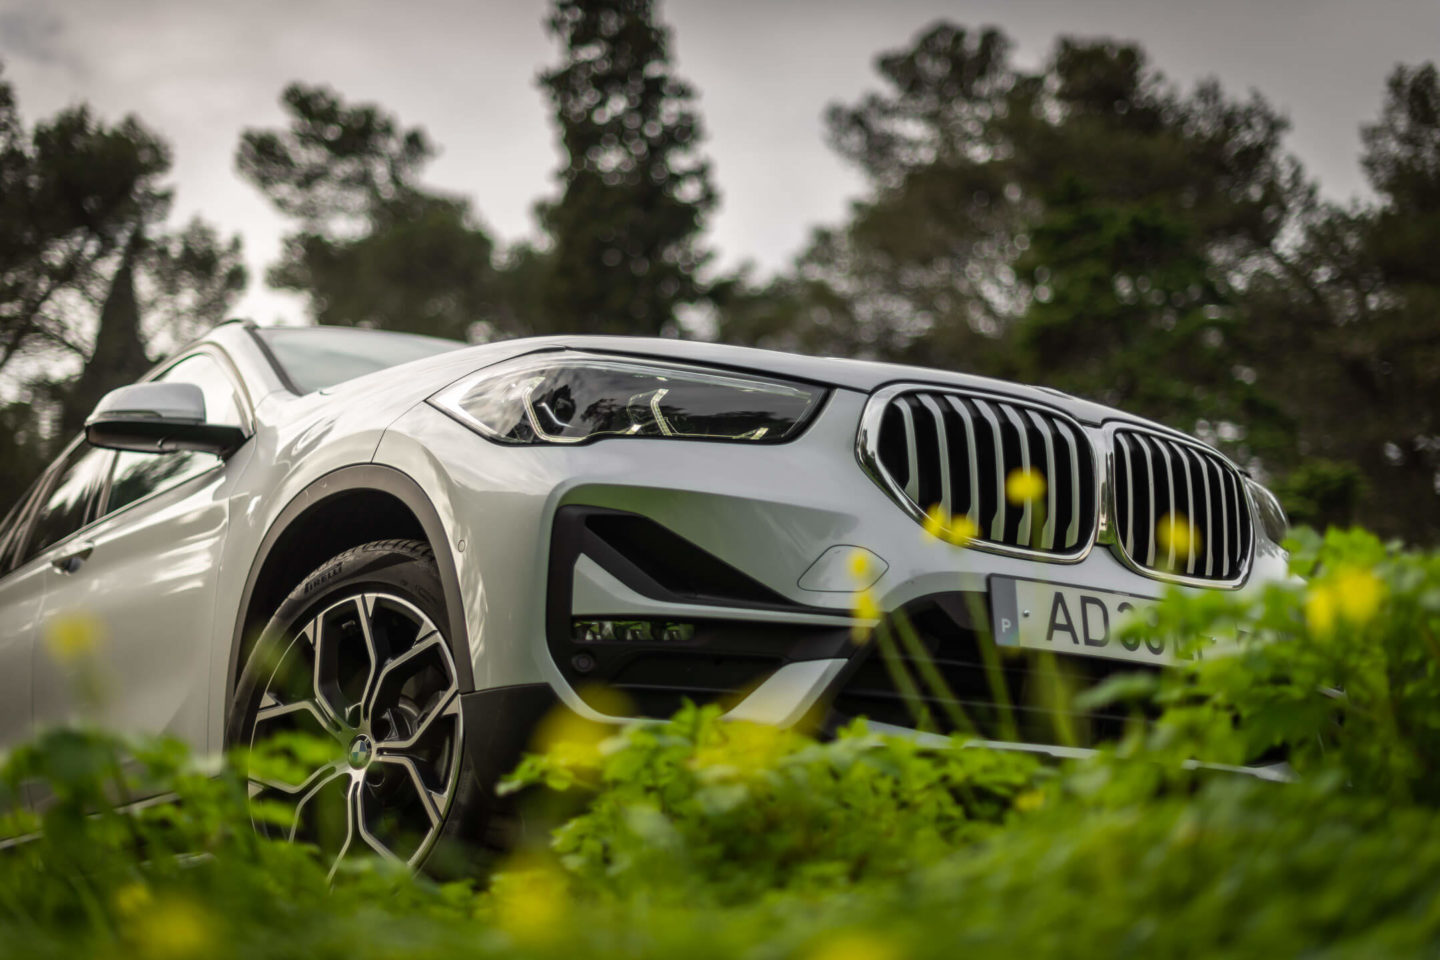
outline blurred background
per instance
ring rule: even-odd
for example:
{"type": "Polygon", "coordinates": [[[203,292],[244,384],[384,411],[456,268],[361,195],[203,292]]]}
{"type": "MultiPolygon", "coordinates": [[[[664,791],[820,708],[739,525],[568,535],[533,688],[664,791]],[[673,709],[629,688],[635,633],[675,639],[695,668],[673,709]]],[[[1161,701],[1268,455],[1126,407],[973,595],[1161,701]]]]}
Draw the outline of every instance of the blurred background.
{"type": "Polygon", "coordinates": [[[1295,522],[1361,524],[1413,543],[1440,543],[1440,85],[1434,62],[1440,7],[1431,0],[1212,2],[1113,0],[922,2],[561,0],[522,2],[263,0],[238,5],[168,0],[0,0],[0,512],[8,510],[99,399],[222,318],[374,326],[477,341],[533,334],[587,332],[693,337],[816,353],[903,361],[1041,383],[1150,416],[1213,441],[1277,489],[1295,522]]]}

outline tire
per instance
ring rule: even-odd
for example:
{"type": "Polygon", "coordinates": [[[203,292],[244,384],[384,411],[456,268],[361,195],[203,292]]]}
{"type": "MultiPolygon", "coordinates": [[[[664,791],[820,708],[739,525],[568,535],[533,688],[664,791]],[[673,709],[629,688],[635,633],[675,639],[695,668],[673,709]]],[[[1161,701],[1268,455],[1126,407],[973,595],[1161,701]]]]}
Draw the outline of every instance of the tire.
{"type": "Polygon", "coordinates": [[[284,781],[251,777],[251,795],[295,810],[288,825],[256,820],[256,830],[268,836],[315,843],[330,862],[332,877],[344,859],[363,852],[415,869],[444,863],[447,874],[463,859],[464,837],[483,831],[470,812],[482,809],[479,786],[465,769],[464,725],[441,580],[432,550],[420,540],[383,540],[345,550],[310,574],[276,609],[247,658],[230,705],[226,743],[247,749],[285,733],[302,733],[335,747],[332,758],[313,758],[306,770],[284,781]]]}

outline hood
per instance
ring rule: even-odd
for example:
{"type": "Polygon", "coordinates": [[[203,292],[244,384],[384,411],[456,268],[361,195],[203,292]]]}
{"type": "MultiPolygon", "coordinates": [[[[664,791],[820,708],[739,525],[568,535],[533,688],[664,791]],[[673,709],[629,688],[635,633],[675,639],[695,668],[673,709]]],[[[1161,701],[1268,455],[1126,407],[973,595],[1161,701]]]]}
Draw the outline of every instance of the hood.
{"type": "Polygon", "coordinates": [[[618,336],[580,336],[567,335],[513,339],[468,347],[400,365],[335,385],[297,401],[300,407],[352,401],[374,409],[386,408],[398,411],[421,401],[463,376],[511,358],[542,351],[571,351],[650,358],[767,374],[866,393],[894,383],[922,383],[980,391],[1060,408],[1085,424],[1097,426],[1108,421],[1124,421],[1182,435],[1163,425],[1047,387],[1024,385],[987,377],[923,367],[881,362],[806,356],[779,351],[677,339],[618,336]]]}

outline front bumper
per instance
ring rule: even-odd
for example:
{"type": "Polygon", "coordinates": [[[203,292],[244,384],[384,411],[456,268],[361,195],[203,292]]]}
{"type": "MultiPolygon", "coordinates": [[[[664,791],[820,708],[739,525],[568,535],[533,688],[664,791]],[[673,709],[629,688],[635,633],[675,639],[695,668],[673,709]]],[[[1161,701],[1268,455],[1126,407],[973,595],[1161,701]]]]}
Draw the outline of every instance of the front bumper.
{"type": "MultiPolygon", "coordinates": [[[[1101,545],[1067,564],[965,549],[930,536],[876,484],[855,459],[855,435],[868,396],[837,388],[804,435],[784,445],[766,446],[614,438],[581,447],[496,447],[423,403],[387,430],[374,459],[410,473],[430,493],[443,517],[465,597],[470,658],[478,690],[544,683],[566,707],[592,719],[623,720],[588,689],[603,684],[628,694],[632,714],[666,716],[684,699],[725,701],[735,717],[788,725],[858,701],[856,684],[876,670],[873,647],[851,643],[852,628],[875,625],[855,616],[863,593],[885,612],[937,605],[937,598],[984,597],[989,575],[1039,579],[1096,590],[1158,597],[1167,586],[1128,567],[1101,545]],[[577,639],[592,623],[646,624],[650,636],[577,639]],[[857,583],[840,561],[855,547],[872,555],[873,583],[857,583]],[[660,639],[667,625],[691,625],[693,638],[677,644],[660,639]],[[633,530],[589,523],[588,517],[636,517],[633,530]]],[[[1260,535],[1248,584],[1284,577],[1284,554],[1260,535]]],[[[930,632],[937,644],[975,629],[954,615],[930,632]]],[[[884,699],[875,682],[869,703],[884,699]]]]}

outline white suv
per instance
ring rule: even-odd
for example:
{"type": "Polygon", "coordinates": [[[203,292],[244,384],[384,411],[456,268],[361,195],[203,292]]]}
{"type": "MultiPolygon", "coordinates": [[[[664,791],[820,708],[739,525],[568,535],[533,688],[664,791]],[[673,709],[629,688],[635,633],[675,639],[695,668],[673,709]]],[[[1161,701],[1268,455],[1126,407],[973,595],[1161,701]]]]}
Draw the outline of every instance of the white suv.
{"type": "MultiPolygon", "coordinates": [[[[1171,429],[1046,389],[933,370],[660,339],[554,337],[469,346],[400,334],[337,328],[266,328],[227,322],[137,384],[112,393],[0,529],[0,746],[69,717],[75,708],[63,665],[37,653],[47,632],[93,622],[111,689],[103,719],[124,731],[172,734],[207,752],[297,729],[337,739],[337,759],[298,783],[256,783],[297,810],[288,833],[330,845],[336,860],[358,849],[417,864],[443,836],[479,839],[496,820],[492,784],[518,757],[539,717],[558,707],[598,720],[667,715],[686,700],[726,702],[732,716],[779,724],[867,715],[883,726],[915,728],[914,711],[866,635],[900,615],[917,643],[895,644],[899,659],[929,658],[944,678],[945,699],[924,686],[937,730],[961,707],[986,742],[1064,753],[1026,657],[1003,657],[1004,698],[984,672],[984,644],[1047,650],[1081,682],[1169,662],[1170,650],[1117,640],[1114,623],[1173,584],[1223,590],[1284,576],[1283,517],[1273,497],[1219,452],[1171,429]]],[[[1113,733],[1120,718],[1100,713],[1066,719],[1084,743],[1113,733]]]]}

